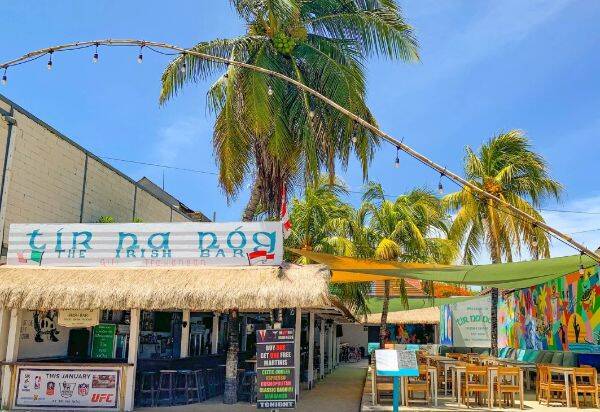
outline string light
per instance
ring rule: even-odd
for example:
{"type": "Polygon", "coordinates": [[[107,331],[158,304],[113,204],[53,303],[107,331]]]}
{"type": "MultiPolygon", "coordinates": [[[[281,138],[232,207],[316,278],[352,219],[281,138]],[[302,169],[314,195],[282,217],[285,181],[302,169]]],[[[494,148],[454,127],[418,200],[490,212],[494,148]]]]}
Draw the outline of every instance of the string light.
{"type": "Polygon", "coordinates": [[[95,49],[95,53],[93,55],[92,61],[93,63],[97,63],[99,59],[98,49],[98,45],[96,42],[95,49]]]}
{"type": "Polygon", "coordinates": [[[186,53],[184,53],[182,54],[183,58],[183,62],[180,68],[181,73],[185,73],[187,69],[187,65],[185,59],[186,53]]]}
{"type": "Polygon", "coordinates": [[[442,178],[444,177],[444,172],[440,173],[440,177],[438,185],[438,192],[441,196],[444,192],[444,190],[442,182],[442,178]]]}
{"type": "MultiPolygon", "coordinates": [[[[537,236],[534,232],[532,240],[532,243],[533,247],[537,248],[538,246],[538,240],[537,236]]],[[[534,231],[537,229],[537,226],[534,222],[533,227],[534,231]]]]}
{"type": "Polygon", "coordinates": [[[357,137],[358,136],[354,135],[353,134],[352,139],[353,144],[356,144],[357,142],[357,137]]]}
{"type": "Polygon", "coordinates": [[[274,92],[273,91],[272,87],[269,85],[268,87],[268,91],[267,92],[269,96],[272,96],[274,92]]]}
{"type": "Polygon", "coordinates": [[[138,56],[137,59],[138,64],[141,64],[143,61],[143,57],[142,50],[144,46],[142,46],[144,45],[140,46],[140,51],[138,56]]]}
{"type": "Polygon", "coordinates": [[[400,164],[399,153],[400,148],[398,146],[396,147],[397,151],[394,166],[395,168],[399,168],[400,164]]]}
{"type": "Polygon", "coordinates": [[[50,70],[52,69],[53,65],[52,57],[53,53],[53,52],[51,49],[49,52],[50,58],[49,56],[49,60],[47,64],[47,69],[50,70]]]}
{"type": "Polygon", "coordinates": [[[580,253],[580,257],[579,274],[584,276],[585,270],[584,266],[582,262],[582,258],[583,252],[580,253]]]}
{"type": "Polygon", "coordinates": [[[7,67],[4,67],[4,70],[3,75],[1,80],[1,84],[4,85],[8,84],[7,83],[7,67]]]}
{"type": "Polygon", "coordinates": [[[309,111],[309,116],[310,118],[314,118],[315,114],[316,113],[312,110],[309,111]]]}

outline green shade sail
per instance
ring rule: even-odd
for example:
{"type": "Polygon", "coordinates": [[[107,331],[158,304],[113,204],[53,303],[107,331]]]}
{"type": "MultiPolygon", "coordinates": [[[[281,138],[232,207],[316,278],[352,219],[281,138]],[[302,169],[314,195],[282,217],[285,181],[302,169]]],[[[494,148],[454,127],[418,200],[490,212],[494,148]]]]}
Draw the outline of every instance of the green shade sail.
{"type": "MultiPolygon", "coordinates": [[[[428,298],[408,298],[408,307],[405,307],[400,298],[390,298],[389,303],[389,312],[393,312],[418,309],[461,302],[484,297],[480,295],[473,296],[465,296],[441,298],[430,299],[428,298]]],[[[379,298],[369,298],[367,304],[371,313],[381,313],[383,309],[383,299],[379,298]]]]}

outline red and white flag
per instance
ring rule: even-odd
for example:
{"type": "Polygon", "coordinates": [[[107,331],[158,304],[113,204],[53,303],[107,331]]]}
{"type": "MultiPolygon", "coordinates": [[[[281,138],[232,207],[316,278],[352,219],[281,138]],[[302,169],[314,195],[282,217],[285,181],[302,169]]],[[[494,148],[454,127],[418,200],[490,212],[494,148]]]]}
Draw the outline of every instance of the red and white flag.
{"type": "Polygon", "coordinates": [[[276,259],[275,258],[275,254],[273,253],[269,253],[268,254],[266,250],[256,250],[258,251],[254,251],[247,254],[248,260],[250,265],[258,263],[264,263],[268,261],[276,259]]]}
{"type": "Polygon", "coordinates": [[[283,184],[281,194],[281,218],[283,233],[283,238],[286,239],[291,235],[292,226],[287,205],[287,201],[285,184],[284,186],[283,184]]]}

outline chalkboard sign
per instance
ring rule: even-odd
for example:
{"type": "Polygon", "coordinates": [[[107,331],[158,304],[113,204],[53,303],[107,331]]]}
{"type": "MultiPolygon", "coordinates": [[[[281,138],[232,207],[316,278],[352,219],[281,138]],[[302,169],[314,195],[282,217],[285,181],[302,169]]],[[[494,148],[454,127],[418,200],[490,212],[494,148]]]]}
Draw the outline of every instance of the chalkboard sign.
{"type": "Polygon", "coordinates": [[[294,361],[294,328],[270,329],[256,331],[257,361],[256,367],[257,373],[257,384],[258,388],[257,409],[288,409],[295,408],[296,400],[294,372],[295,368],[294,361]]]}
{"type": "Polygon", "coordinates": [[[110,359],[114,357],[115,346],[116,324],[99,324],[93,328],[92,349],[92,358],[101,358],[110,359]]]}

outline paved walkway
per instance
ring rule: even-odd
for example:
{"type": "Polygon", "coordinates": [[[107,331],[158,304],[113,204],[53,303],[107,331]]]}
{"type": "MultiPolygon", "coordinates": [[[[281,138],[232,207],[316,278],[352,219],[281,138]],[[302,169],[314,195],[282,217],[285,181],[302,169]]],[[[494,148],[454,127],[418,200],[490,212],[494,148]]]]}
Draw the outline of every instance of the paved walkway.
{"type": "MultiPolygon", "coordinates": [[[[327,375],[323,381],[318,382],[316,387],[312,390],[301,390],[300,398],[295,411],[300,412],[359,412],[367,368],[367,360],[353,364],[340,364],[331,374],[327,375]]],[[[206,402],[184,406],[135,409],[141,411],[152,412],[160,410],[171,412],[186,412],[197,411],[224,412],[228,411],[239,412],[256,412],[256,405],[241,403],[234,405],[224,405],[219,397],[206,402]]]]}

